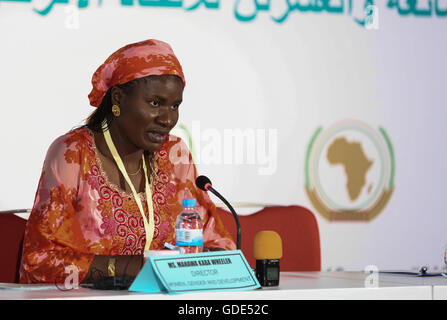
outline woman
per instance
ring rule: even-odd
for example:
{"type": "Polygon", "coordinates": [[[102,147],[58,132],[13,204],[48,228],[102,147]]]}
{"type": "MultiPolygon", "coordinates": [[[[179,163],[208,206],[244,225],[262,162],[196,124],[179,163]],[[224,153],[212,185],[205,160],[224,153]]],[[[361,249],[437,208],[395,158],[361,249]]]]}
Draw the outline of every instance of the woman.
{"type": "Polygon", "coordinates": [[[185,81],[181,66],[169,45],[159,40],[147,40],[126,46],[113,53],[95,73],[92,79],[93,88],[89,96],[90,104],[97,108],[87,120],[86,125],[71,131],[55,140],[49,149],[44,164],[32,212],[27,223],[23,248],[20,283],[46,283],[63,282],[68,275],[66,267],[75,268],[79,273],[79,281],[83,281],[92,270],[99,270],[101,275],[136,274],[141,266],[144,250],[162,250],[164,242],[175,243],[174,227],[176,218],[182,207],[181,203],[183,198],[196,198],[198,211],[204,223],[204,247],[234,250],[236,246],[217,215],[216,209],[207,194],[195,187],[196,169],[189,152],[182,140],[168,133],[177,124],[185,81]]]}

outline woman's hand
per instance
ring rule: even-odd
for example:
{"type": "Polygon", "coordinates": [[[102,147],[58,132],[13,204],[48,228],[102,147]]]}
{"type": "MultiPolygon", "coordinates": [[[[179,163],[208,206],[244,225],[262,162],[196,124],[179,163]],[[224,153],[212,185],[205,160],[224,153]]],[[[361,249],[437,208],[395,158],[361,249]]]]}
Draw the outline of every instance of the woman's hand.
{"type": "Polygon", "coordinates": [[[204,247],[203,250],[203,252],[209,252],[220,251],[224,251],[226,250],[221,248],[215,247],[204,247]]]}
{"type": "Polygon", "coordinates": [[[91,283],[99,279],[104,277],[115,276],[119,276],[136,277],[143,265],[144,261],[144,255],[97,255],[92,262],[86,277],[81,283],[91,283]]]}

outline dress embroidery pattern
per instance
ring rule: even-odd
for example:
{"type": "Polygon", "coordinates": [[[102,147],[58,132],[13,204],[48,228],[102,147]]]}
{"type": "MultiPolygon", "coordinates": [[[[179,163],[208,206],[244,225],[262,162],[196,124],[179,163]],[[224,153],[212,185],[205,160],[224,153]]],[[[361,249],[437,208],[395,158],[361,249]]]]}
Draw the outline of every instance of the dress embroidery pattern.
{"type": "MultiPolygon", "coordinates": [[[[96,163],[92,164],[91,174],[89,180],[91,187],[99,190],[102,219],[103,223],[101,227],[107,235],[112,236],[114,242],[118,243],[119,251],[114,254],[135,255],[142,254],[146,240],[143,217],[142,218],[132,194],[127,194],[116,186],[108,181],[107,176],[101,167],[101,163],[97,154],[97,150],[93,143],[89,143],[90,151],[94,154],[96,163]]],[[[156,190],[153,194],[154,212],[154,240],[160,237],[159,227],[162,220],[159,213],[159,208],[167,203],[166,194],[170,196],[174,195],[175,185],[169,182],[169,176],[163,172],[159,172],[159,176],[163,178],[163,181],[156,180],[156,190]],[[165,190],[168,188],[172,192],[164,194],[158,190],[165,190]],[[168,187],[164,185],[168,182],[168,187]]],[[[142,204],[147,218],[149,220],[147,206],[145,199],[145,192],[138,195],[143,199],[142,204]]],[[[164,232],[159,242],[163,242],[167,239],[168,232],[164,232]]],[[[165,223],[164,229],[170,230],[165,223]]]]}

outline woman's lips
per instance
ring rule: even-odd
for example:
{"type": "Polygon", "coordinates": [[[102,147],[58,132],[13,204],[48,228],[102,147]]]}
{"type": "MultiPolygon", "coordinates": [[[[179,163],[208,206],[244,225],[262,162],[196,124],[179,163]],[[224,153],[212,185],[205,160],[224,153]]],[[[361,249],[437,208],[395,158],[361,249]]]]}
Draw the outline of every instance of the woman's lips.
{"type": "Polygon", "coordinates": [[[169,134],[155,131],[149,131],[145,133],[149,139],[150,140],[154,143],[156,143],[160,144],[164,143],[168,135],[169,134]]]}

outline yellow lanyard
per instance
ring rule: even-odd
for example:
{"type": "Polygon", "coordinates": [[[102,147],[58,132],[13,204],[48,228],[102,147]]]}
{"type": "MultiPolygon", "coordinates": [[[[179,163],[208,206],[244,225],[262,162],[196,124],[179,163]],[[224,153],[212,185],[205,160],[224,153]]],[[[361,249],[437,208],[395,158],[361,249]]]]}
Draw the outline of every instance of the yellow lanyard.
{"type": "Polygon", "coordinates": [[[127,173],[123,163],[112,140],[108,127],[106,122],[104,122],[102,127],[105,140],[114,159],[118,167],[131,189],[140,211],[143,218],[144,226],[146,234],[146,243],[143,251],[149,250],[150,245],[152,241],[154,233],[154,215],[151,190],[148,179],[146,163],[144,157],[144,152],[142,156],[143,166],[145,177],[145,188],[146,198],[149,215],[149,223],[147,220],[142,204],[141,200],[138,195],[133,184],[130,179],[127,173]]]}

